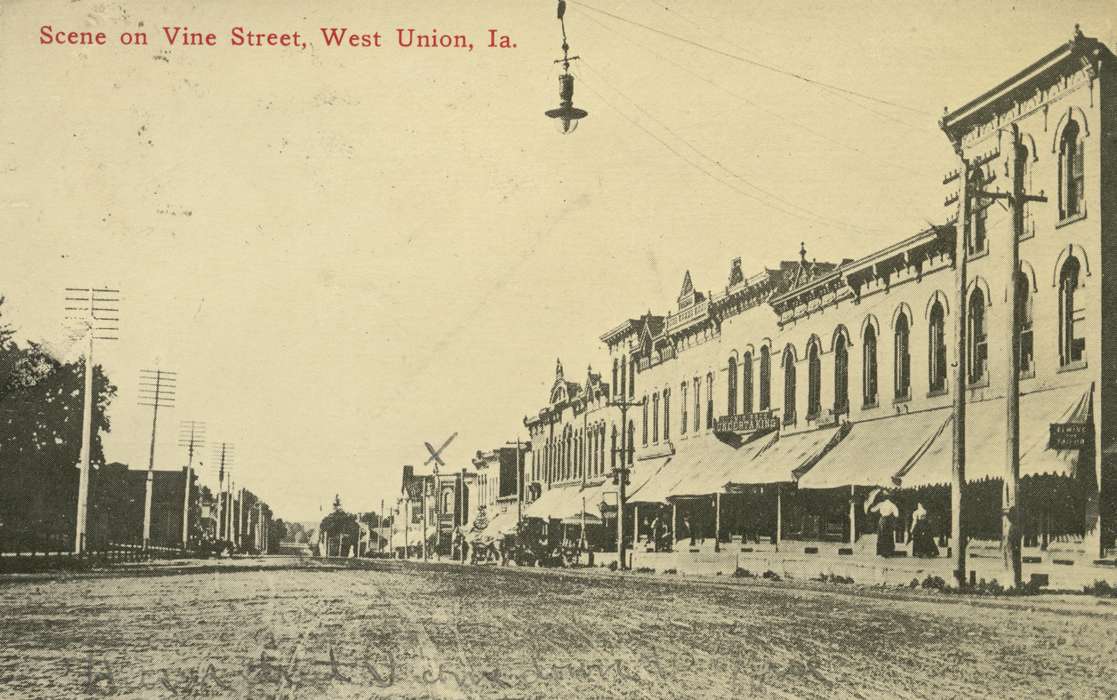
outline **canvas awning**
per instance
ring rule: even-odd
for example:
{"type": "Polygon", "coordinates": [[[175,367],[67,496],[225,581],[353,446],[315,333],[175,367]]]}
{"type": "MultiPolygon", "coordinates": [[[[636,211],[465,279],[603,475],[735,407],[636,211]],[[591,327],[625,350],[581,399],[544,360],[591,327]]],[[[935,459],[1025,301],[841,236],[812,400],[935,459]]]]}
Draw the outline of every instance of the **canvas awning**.
{"type": "Polygon", "coordinates": [[[798,482],[799,489],[828,489],[852,486],[873,486],[892,487],[896,485],[893,480],[894,475],[904,471],[922,455],[945,430],[949,438],[949,427],[952,414],[950,408],[945,408],[854,423],[844,438],[828,452],[798,482]]]}
{"type": "Polygon", "coordinates": [[[772,433],[735,448],[719,440],[705,440],[696,457],[696,464],[689,462],[686,476],[668,490],[668,497],[705,496],[716,493],[725,493],[727,484],[738,480],[748,473],[751,462],[763,451],[772,445],[778,438],[777,434],[772,433]]]}
{"type": "MultiPolygon", "coordinates": [[[[655,481],[675,471],[677,456],[666,456],[653,459],[643,460],[637,460],[630,473],[629,484],[626,493],[626,503],[640,503],[663,502],[646,497],[646,493],[650,493],[655,481]]],[[[616,489],[611,480],[607,480],[600,488],[602,497],[610,493],[615,493],[616,489]]],[[[615,504],[615,496],[605,498],[615,504]]],[[[603,499],[598,497],[597,503],[603,499]]]]}
{"type": "Polygon", "coordinates": [[[546,519],[561,518],[573,511],[576,507],[580,507],[581,499],[581,484],[573,484],[565,486],[553,487],[544,492],[538,499],[524,508],[524,517],[546,519]]]}
{"type": "Polygon", "coordinates": [[[727,488],[795,482],[811,469],[824,454],[840,440],[847,430],[846,426],[839,426],[782,436],[771,442],[743,469],[737,472],[727,488]]]}
{"type": "MultiPolygon", "coordinates": [[[[1075,475],[1080,451],[1048,449],[1052,424],[1083,425],[1091,421],[1092,386],[1076,386],[1047,388],[1021,395],[1019,416],[1020,436],[1020,476],[1044,474],[1075,475]]],[[[967,404],[967,431],[966,477],[969,482],[1001,477],[1004,471],[1006,432],[1005,401],[1002,398],[967,404]]],[[[904,488],[950,483],[952,471],[952,431],[947,427],[924,453],[897,477],[904,488]]]]}

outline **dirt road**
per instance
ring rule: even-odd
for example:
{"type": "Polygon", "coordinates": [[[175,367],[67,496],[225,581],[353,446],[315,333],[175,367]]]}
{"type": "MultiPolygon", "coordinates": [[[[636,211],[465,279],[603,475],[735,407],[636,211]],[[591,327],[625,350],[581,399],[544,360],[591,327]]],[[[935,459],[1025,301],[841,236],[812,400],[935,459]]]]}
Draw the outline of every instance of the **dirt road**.
{"type": "Polygon", "coordinates": [[[1085,599],[1067,608],[1022,600],[993,605],[943,596],[895,595],[768,583],[698,582],[663,576],[568,575],[552,572],[390,564],[348,565],[270,562],[263,569],[245,562],[159,576],[134,575],[0,583],[0,697],[332,697],[345,698],[702,697],[1103,697],[1113,694],[1117,643],[1115,607],[1085,599]]]}

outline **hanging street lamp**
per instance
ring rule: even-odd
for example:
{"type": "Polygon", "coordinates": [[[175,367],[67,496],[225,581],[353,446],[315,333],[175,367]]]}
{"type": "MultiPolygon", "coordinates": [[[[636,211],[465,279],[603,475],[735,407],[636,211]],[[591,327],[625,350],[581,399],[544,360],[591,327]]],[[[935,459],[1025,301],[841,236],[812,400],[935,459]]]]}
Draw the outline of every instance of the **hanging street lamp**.
{"type": "Polygon", "coordinates": [[[563,39],[562,48],[564,57],[553,62],[562,65],[564,71],[559,75],[560,93],[560,106],[556,109],[546,110],[545,115],[555,120],[555,125],[559,132],[565,135],[574,132],[580,120],[588,116],[588,112],[573,106],[574,76],[569,73],[570,62],[579,58],[578,56],[569,56],[569,46],[566,36],[564,18],[566,6],[565,0],[559,0],[557,14],[562,30],[563,39]]]}

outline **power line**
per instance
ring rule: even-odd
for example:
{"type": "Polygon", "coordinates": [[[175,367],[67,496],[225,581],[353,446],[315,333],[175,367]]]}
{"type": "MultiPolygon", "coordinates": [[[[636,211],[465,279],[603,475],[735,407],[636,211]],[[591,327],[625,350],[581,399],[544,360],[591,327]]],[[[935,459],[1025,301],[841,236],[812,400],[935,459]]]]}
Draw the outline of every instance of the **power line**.
{"type": "Polygon", "coordinates": [[[571,0],[576,4],[587,9],[612,18],[713,53],[766,70],[802,81],[815,86],[857,97],[877,103],[923,115],[936,116],[924,110],[870,95],[812,78],[802,74],[743,56],[718,49],[694,40],[665,31],[595,7],[579,0],[571,0]]]}
{"type": "MultiPolygon", "coordinates": [[[[809,217],[818,223],[822,223],[864,233],[883,233],[883,231],[872,230],[822,215],[788,200],[753,183],[705,153],[655,117],[616,87],[610,84],[610,88],[629,101],[638,110],[701,157],[748,187],[761,193],[764,197],[732,187],[729,183],[691,161],[657,137],[652,136],[674,154],[714,179],[742,194],[782,213],[805,220],[809,217]],[[777,201],[792,209],[774,206],[766,197],[777,201]]],[[[583,59],[583,65],[600,74],[597,70],[583,59]]],[[[652,133],[638,123],[628,119],[647,133],[652,133]]],[[[599,92],[594,90],[595,94],[605,99],[599,92]]],[[[619,112],[617,108],[606,100],[609,105],[619,112]]],[[[579,76],[585,85],[584,76],[579,76]]],[[[592,85],[586,85],[592,90],[592,85]]]]}
{"type": "MultiPolygon", "coordinates": [[[[747,104],[752,107],[777,119],[781,125],[791,125],[809,134],[822,141],[857,154],[867,157],[872,157],[862,149],[835,139],[824,134],[807,125],[759,103],[714,81],[707,76],[654,50],[624,34],[612,29],[592,16],[585,17],[606,30],[623,38],[659,59],[699,79],[726,94],[747,104]]],[[[891,159],[883,159],[882,163],[888,167],[892,167],[914,175],[921,176],[925,174],[891,159]]]]}

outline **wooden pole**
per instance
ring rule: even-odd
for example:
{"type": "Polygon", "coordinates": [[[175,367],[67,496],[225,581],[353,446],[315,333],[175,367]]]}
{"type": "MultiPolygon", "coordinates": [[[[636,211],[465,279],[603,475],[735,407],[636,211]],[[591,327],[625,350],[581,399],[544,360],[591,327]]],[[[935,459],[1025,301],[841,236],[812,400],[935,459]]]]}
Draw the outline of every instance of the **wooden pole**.
{"type": "Polygon", "coordinates": [[[851,484],[850,489],[849,522],[849,543],[852,547],[857,541],[857,518],[856,487],[851,484]]]}
{"type": "Polygon", "coordinates": [[[956,224],[955,259],[955,365],[952,438],[951,515],[951,537],[954,586],[960,590],[966,585],[967,567],[966,555],[967,537],[963,524],[966,453],[966,406],[968,375],[968,347],[967,262],[971,223],[973,198],[971,165],[962,154],[960,142],[955,147],[961,159],[959,205],[956,224]]]}
{"type": "Polygon", "coordinates": [[[1002,546],[1006,575],[1011,574],[1014,587],[1022,584],[1022,567],[1021,550],[1022,534],[1019,498],[1019,329],[1020,324],[1017,279],[1019,269],[1019,239],[1023,232],[1023,222],[1025,205],[1024,178],[1025,159],[1021,155],[1020,131],[1014,122],[1011,126],[1012,142],[1009,147],[1008,166],[1013,178],[1011,203],[1012,227],[1009,237],[1009,274],[1007,282],[1008,298],[1006,320],[1006,436],[1005,467],[1002,512],[1002,546]]]}
{"type": "Polygon", "coordinates": [[[776,484],[776,546],[778,552],[782,540],[782,485],[776,484]]]}
{"type": "Polygon", "coordinates": [[[715,495],[715,499],[714,503],[715,507],[715,530],[714,534],[715,546],[715,552],[720,552],[720,532],[721,510],[721,495],[718,491],[715,495]]]}
{"type": "MultiPolygon", "coordinates": [[[[88,344],[85,354],[85,366],[83,400],[83,413],[79,484],[74,552],[79,555],[85,550],[89,481],[91,465],[92,415],[93,367],[93,350],[94,334],[91,328],[88,337],[88,344]]],[[[92,314],[93,294],[90,290],[90,305],[92,314]]]]}

